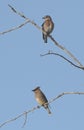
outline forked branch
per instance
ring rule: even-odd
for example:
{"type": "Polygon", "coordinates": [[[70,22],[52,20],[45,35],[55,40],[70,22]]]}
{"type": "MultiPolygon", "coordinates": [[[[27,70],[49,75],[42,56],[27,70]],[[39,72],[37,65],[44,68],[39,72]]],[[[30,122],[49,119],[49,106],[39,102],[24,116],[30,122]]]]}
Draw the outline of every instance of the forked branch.
{"type": "MultiPolygon", "coordinates": [[[[0,35],[13,31],[20,28],[26,24],[29,23],[33,24],[35,27],[45,34],[46,34],[46,32],[42,30],[43,29],[39,26],[33,21],[28,18],[22,13],[18,12],[15,8],[10,5],[8,5],[14,13],[18,14],[18,15],[26,20],[25,22],[18,26],[13,28],[0,33],[0,35]]],[[[71,52],[61,45],[50,35],[47,36],[52,40],[54,44],[62,50],[69,56],[71,56],[69,57],[73,59],[72,60],[78,65],[76,66],[80,66],[77,68],[81,68],[84,69],[84,67],[80,62],[71,52]]]]}
{"type": "MultiPolygon", "coordinates": [[[[42,107],[43,106],[38,106],[34,107],[32,109],[28,110],[17,116],[11,119],[4,122],[5,123],[0,124],[0,128],[7,124],[12,122],[20,118],[20,117],[24,117],[25,115],[25,119],[24,122],[23,127],[26,125],[27,119],[28,114],[42,107]]],[[[71,94],[76,95],[84,95],[84,92],[64,92],[55,97],[50,100],[49,100],[48,104],[49,104],[55,101],[65,95],[73,95],[71,94]]]]}

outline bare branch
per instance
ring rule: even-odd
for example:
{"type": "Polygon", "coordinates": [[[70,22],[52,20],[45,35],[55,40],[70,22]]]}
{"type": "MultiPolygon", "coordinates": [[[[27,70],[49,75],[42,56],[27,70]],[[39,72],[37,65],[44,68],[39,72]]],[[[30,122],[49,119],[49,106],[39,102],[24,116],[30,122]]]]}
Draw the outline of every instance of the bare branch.
{"type": "Polygon", "coordinates": [[[84,70],[84,67],[79,66],[75,64],[71,61],[66,58],[62,55],[57,53],[55,53],[51,51],[47,52],[49,53],[41,54],[40,56],[53,55],[54,55],[58,56],[62,58],[68,62],[75,67],[79,68],[83,70],[84,70]]]}
{"type": "Polygon", "coordinates": [[[64,92],[60,94],[54,98],[49,101],[49,103],[51,103],[63,96],[66,95],[84,95],[84,92],[64,92]]]}
{"type": "MultiPolygon", "coordinates": [[[[25,118],[24,122],[23,127],[26,125],[27,119],[27,115],[32,112],[42,107],[43,106],[38,106],[34,107],[32,109],[28,110],[17,116],[16,117],[6,121],[4,123],[0,124],[0,128],[5,125],[14,121],[20,118],[21,117],[25,116],[25,118]]],[[[84,95],[84,92],[64,92],[62,93],[50,100],[49,100],[48,104],[52,103],[53,102],[61,97],[65,95],[73,94],[80,95],[84,95]]]]}
{"type": "MultiPolygon", "coordinates": [[[[37,107],[33,107],[32,109],[22,113],[22,114],[19,115],[14,118],[13,118],[9,120],[8,120],[0,125],[0,128],[5,125],[16,120],[21,117],[25,116],[27,116],[28,113],[32,112],[37,109],[41,107],[42,106],[35,106],[37,107]]],[[[27,117],[26,117],[24,122],[23,127],[26,123],[27,117]]]]}
{"type": "Polygon", "coordinates": [[[25,19],[26,21],[27,19],[30,23],[43,32],[45,33],[47,33],[43,31],[41,27],[38,26],[35,22],[31,20],[22,13],[19,12],[14,8],[10,5],[8,5],[11,9],[11,10],[17,14],[21,17],[25,19]]]}
{"type": "MultiPolygon", "coordinates": [[[[84,68],[84,67],[74,55],[68,50],[64,47],[59,44],[51,35],[48,35],[49,38],[53,41],[56,46],[57,46],[70,56],[79,66],[80,67],[84,68]]],[[[40,32],[44,32],[42,33],[46,34],[46,32],[42,30],[42,28],[38,26],[35,22],[26,17],[25,15],[21,13],[16,10],[15,11],[15,7],[14,9],[11,5],[8,5],[12,10],[14,12],[23,18],[27,20],[29,20],[30,23],[34,25],[34,26],[40,30],[42,31],[40,32]]]]}
{"type": "Polygon", "coordinates": [[[50,34],[49,36],[50,38],[55,44],[56,45],[61,49],[73,59],[80,67],[84,67],[74,55],[68,50],[64,47],[59,44],[50,34]]]}
{"type": "Polygon", "coordinates": [[[27,19],[25,20],[29,19],[25,17],[27,16],[23,16],[25,15],[19,12],[17,12],[17,10],[10,5],[8,3],[8,5],[14,13],[15,13],[21,16],[21,17],[27,19]]]}
{"type": "Polygon", "coordinates": [[[27,119],[27,112],[24,113],[25,118],[24,123],[22,127],[22,128],[26,125],[27,119]]]}
{"type": "MultiPolygon", "coordinates": [[[[28,18],[23,14],[19,12],[14,8],[10,5],[8,5],[14,13],[18,14],[18,15],[26,20],[25,22],[18,26],[17,27],[13,27],[13,28],[0,33],[0,35],[13,31],[20,28],[24,26],[25,24],[30,23],[32,24],[42,32],[45,34],[47,33],[41,29],[43,28],[40,27],[33,21],[28,18]]],[[[79,65],[75,65],[79,67],[76,68],[80,68],[84,69],[84,67],[74,55],[68,50],[64,47],[59,44],[51,35],[48,35],[49,38],[53,41],[56,46],[57,46],[70,56],[74,61],[75,62],[79,65]]],[[[72,63],[71,62],[71,64],[72,64],[72,63]]]]}
{"type": "Polygon", "coordinates": [[[0,35],[2,35],[6,33],[11,32],[20,28],[27,24],[29,21],[30,20],[26,20],[25,22],[18,26],[12,28],[3,32],[0,32],[0,35]]]}

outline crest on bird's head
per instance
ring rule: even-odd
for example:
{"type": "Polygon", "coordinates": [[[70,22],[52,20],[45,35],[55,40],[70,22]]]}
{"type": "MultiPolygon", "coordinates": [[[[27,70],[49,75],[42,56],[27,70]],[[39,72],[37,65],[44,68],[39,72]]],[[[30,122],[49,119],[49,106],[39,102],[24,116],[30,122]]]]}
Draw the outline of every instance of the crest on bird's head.
{"type": "Polygon", "coordinates": [[[38,86],[36,88],[31,91],[35,91],[41,88],[38,86]]]}

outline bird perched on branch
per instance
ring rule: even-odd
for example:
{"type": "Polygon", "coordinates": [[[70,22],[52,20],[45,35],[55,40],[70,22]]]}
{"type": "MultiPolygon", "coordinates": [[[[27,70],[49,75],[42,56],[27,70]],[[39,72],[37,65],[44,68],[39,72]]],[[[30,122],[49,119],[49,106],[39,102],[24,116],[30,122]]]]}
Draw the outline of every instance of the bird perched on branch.
{"type": "Polygon", "coordinates": [[[48,105],[48,101],[46,97],[42,91],[41,91],[40,87],[36,87],[36,88],[32,90],[34,92],[35,96],[37,102],[47,110],[50,115],[51,113],[51,112],[48,105]]]}
{"type": "Polygon", "coordinates": [[[44,21],[44,23],[42,25],[42,30],[46,33],[43,33],[43,39],[46,44],[47,42],[47,35],[48,35],[52,32],[54,28],[54,24],[51,17],[48,15],[47,15],[43,17],[44,21]]]}

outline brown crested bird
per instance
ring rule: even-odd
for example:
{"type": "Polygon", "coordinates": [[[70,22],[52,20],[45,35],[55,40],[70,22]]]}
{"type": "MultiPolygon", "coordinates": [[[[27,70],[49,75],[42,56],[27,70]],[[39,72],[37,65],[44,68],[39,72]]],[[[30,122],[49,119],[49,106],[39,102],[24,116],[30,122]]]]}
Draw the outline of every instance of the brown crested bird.
{"type": "Polygon", "coordinates": [[[50,115],[51,113],[51,112],[48,105],[48,101],[46,97],[42,91],[41,90],[39,86],[37,87],[36,88],[32,90],[34,92],[36,101],[47,110],[50,115]]]}
{"type": "Polygon", "coordinates": [[[42,18],[44,19],[44,23],[42,24],[42,29],[45,33],[42,33],[43,34],[43,39],[45,43],[47,43],[47,35],[49,35],[53,30],[54,29],[54,24],[51,17],[49,15],[47,15],[42,18]],[[45,34],[46,33],[46,34],[45,34]]]}

